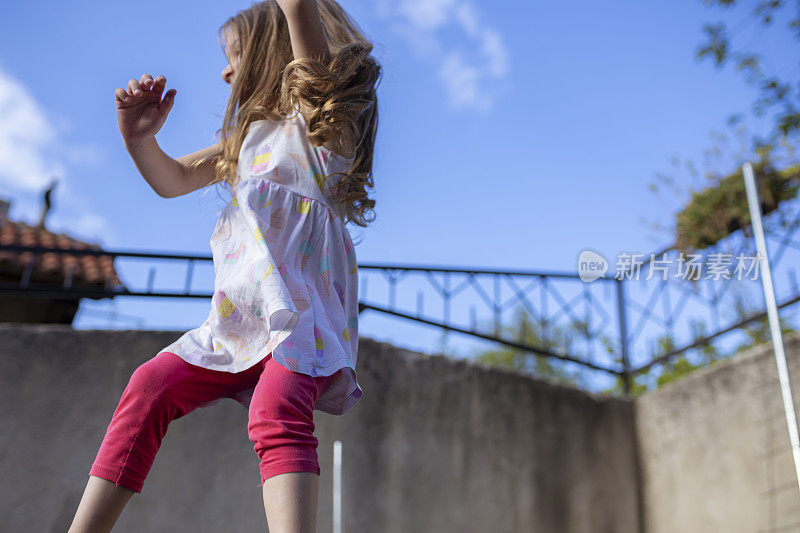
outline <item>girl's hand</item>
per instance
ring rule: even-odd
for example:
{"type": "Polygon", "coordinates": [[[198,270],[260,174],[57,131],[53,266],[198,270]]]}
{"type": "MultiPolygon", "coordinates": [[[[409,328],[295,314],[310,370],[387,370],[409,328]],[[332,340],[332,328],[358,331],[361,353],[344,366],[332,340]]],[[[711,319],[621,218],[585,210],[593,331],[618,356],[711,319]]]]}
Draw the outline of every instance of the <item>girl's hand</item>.
{"type": "Polygon", "coordinates": [[[154,137],[163,125],[173,105],[176,90],[171,88],[161,100],[167,79],[161,74],[154,80],[150,74],[144,74],[139,81],[133,79],[129,81],[127,91],[121,88],[115,90],[117,117],[120,131],[127,146],[135,145],[150,137],[154,137]]]}

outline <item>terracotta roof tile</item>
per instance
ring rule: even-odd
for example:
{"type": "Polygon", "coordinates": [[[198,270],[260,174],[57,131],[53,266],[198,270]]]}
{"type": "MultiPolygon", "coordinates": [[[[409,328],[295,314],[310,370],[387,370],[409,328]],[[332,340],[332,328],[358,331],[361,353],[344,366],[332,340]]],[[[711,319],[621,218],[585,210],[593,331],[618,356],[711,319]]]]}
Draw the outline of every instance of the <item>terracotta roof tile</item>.
{"type": "MultiPolygon", "coordinates": [[[[0,274],[17,276],[23,273],[27,264],[33,256],[38,255],[30,281],[63,283],[69,271],[74,269],[73,276],[73,284],[107,286],[115,287],[123,285],[115,270],[113,257],[106,255],[98,256],[48,253],[42,254],[34,254],[30,252],[0,251],[0,274]]],[[[73,249],[88,249],[101,250],[101,246],[86,243],[63,234],[55,234],[46,229],[41,228],[22,222],[7,221],[0,226],[0,245],[40,246],[50,248],[73,249]]]]}

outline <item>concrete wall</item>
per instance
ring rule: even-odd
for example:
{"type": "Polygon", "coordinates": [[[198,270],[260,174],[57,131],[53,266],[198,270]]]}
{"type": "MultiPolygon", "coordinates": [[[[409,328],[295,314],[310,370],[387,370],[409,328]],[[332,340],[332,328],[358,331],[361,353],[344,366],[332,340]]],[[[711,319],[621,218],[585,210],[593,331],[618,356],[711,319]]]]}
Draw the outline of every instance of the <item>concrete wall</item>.
{"type": "MultiPolygon", "coordinates": [[[[800,531],[800,501],[772,345],[761,345],[730,359],[716,363],[642,396],[636,402],[647,528],[648,533],[701,532],[745,533],[775,531],[800,531]]],[[[795,399],[800,398],[800,333],[785,337],[785,348],[795,399]]]]}
{"type": "MultiPolygon", "coordinates": [[[[640,493],[634,406],[627,400],[598,397],[510,372],[434,356],[423,356],[364,338],[360,342],[358,373],[365,395],[353,410],[340,417],[314,412],[321,470],[318,532],[331,531],[332,442],[343,441],[343,519],[345,532],[545,532],[640,533],[640,493]]],[[[75,331],[67,326],[0,324],[0,511],[3,532],[64,532],[68,527],[88,477],[88,471],[111,416],[132,371],[183,332],[125,331],[75,331]]],[[[230,399],[196,411],[172,423],[142,493],[133,497],[114,531],[241,532],[266,531],[257,458],[246,433],[247,412],[230,399]]],[[[650,411],[658,411],[657,401],[651,400],[650,411]]]]}

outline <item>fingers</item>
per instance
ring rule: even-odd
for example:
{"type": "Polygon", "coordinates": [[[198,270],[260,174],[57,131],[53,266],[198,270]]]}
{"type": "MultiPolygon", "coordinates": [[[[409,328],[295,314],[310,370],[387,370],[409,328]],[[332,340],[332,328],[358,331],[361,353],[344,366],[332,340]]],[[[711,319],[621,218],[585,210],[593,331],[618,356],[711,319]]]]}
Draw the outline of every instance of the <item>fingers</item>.
{"type": "Polygon", "coordinates": [[[133,95],[137,96],[141,96],[144,91],[151,90],[155,83],[153,77],[149,74],[145,74],[141,76],[140,80],[133,79],[129,80],[128,87],[128,92],[133,95]]]}
{"type": "Polygon", "coordinates": [[[124,103],[132,102],[135,97],[140,97],[144,95],[146,91],[151,91],[161,99],[166,83],[166,78],[162,75],[157,76],[154,80],[150,74],[143,74],[139,80],[134,79],[130,79],[127,86],[127,90],[119,88],[115,90],[115,94],[117,101],[124,103]]]}
{"type": "Polygon", "coordinates": [[[122,101],[127,101],[128,95],[128,94],[125,90],[121,88],[117,88],[115,91],[115,96],[117,100],[122,101]]]}
{"type": "Polygon", "coordinates": [[[152,86],[152,90],[161,98],[163,92],[166,84],[166,78],[162,75],[156,76],[156,78],[152,86]]]}
{"type": "Polygon", "coordinates": [[[174,103],[176,93],[177,92],[175,88],[168,90],[164,98],[159,105],[159,109],[164,116],[169,113],[174,103]]]}
{"type": "Polygon", "coordinates": [[[162,75],[156,76],[155,81],[150,74],[144,74],[139,81],[140,87],[143,91],[149,90],[153,91],[161,98],[166,82],[166,78],[162,75]]]}
{"type": "Polygon", "coordinates": [[[128,83],[128,92],[130,95],[141,96],[143,93],[141,89],[140,84],[137,80],[131,79],[128,83]]]}

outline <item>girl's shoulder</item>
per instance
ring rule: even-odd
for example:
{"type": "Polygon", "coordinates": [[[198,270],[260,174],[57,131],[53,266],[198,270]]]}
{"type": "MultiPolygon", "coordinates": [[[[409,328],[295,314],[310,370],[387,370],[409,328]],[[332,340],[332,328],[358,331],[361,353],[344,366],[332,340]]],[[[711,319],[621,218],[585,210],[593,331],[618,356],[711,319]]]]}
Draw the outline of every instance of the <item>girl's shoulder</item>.
{"type": "Polygon", "coordinates": [[[307,152],[305,153],[322,152],[322,156],[325,161],[331,160],[337,167],[344,167],[348,168],[354,159],[352,149],[348,149],[348,144],[340,139],[327,142],[321,146],[313,146],[307,137],[309,131],[306,117],[298,108],[292,113],[282,119],[274,120],[264,119],[251,122],[243,143],[243,147],[256,145],[260,146],[269,145],[272,151],[307,152]]]}
{"type": "MultiPolygon", "coordinates": [[[[354,143],[352,139],[347,138],[343,135],[335,139],[331,139],[325,142],[322,146],[331,153],[342,159],[351,160],[354,158],[354,143]]],[[[305,118],[311,114],[311,109],[304,104],[302,102],[297,110],[297,114],[307,132],[307,118],[305,118]]]]}
{"type": "Polygon", "coordinates": [[[266,179],[277,183],[302,196],[316,199],[331,206],[336,204],[338,182],[348,171],[352,164],[353,159],[345,159],[323,146],[313,146],[307,137],[308,131],[305,117],[299,112],[278,120],[258,120],[251,123],[240,152],[237,167],[238,180],[247,180],[251,178],[257,180],[266,179]]]}

